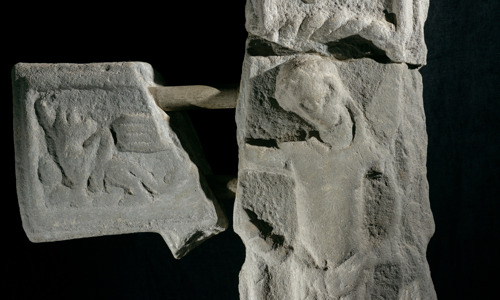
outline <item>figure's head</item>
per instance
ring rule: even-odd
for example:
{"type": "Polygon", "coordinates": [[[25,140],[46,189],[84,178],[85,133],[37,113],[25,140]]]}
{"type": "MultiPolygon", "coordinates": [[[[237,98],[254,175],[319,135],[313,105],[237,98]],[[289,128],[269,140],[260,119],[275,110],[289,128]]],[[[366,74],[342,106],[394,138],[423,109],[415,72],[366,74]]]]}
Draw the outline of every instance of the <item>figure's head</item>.
{"type": "Polygon", "coordinates": [[[277,78],[275,95],[276,99],[282,108],[296,114],[317,128],[322,139],[331,145],[344,144],[346,140],[352,141],[352,121],[346,106],[347,102],[351,100],[349,93],[343,85],[338,73],[337,68],[333,60],[315,55],[309,55],[296,58],[284,64],[281,68],[277,78]]]}

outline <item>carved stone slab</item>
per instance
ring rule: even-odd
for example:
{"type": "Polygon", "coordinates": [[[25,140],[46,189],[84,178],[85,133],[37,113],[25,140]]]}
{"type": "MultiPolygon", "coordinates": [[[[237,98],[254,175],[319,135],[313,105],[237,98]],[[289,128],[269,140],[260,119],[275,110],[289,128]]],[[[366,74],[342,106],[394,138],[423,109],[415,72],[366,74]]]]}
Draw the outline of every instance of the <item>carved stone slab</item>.
{"type": "Polygon", "coordinates": [[[246,245],[246,259],[240,274],[240,298],[245,299],[434,299],[435,295],[425,255],[428,242],[435,229],[429,204],[425,165],[427,139],[422,98],[422,82],[419,72],[408,68],[406,64],[382,64],[370,59],[361,59],[345,62],[315,54],[253,56],[248,53],[244,61],[242,82],[236,115],[240,156],[239,179],[234,212],[234,228],[246,245]]]}
{"type": "Polygon", "coordinates": [[[148,91],[148,87],[155,87],[152,68],[147,63],[69,64],[17,64],[13,73],[14,105],[14,128],[16,159],[17,190],[24,229],[31,241],[42,242],[103,235],[139,232],[157,232],[162,235],[175,257],[179,258],[203,240],[225,229],[227,223],[209,189],[202,185],[198,169],[183,149],[177,135],[171,130],[169,116],[159,109],[148,91]]]}
{"type": "Polygon", "coordinates": [[[339,59],[358,58],[371,56],[379,60],[401,62],[417,65],[425,65],[427,51],[424,39],[423,30],[429,4],[428,0],[415,1],[411,0],[248,0],[246,8],[246,28],[251,35],[261,38],[261,43],[271,42],[285,48],[300,52],[308,52],[312,51],[328,55],[332,55],[339,59]]]}

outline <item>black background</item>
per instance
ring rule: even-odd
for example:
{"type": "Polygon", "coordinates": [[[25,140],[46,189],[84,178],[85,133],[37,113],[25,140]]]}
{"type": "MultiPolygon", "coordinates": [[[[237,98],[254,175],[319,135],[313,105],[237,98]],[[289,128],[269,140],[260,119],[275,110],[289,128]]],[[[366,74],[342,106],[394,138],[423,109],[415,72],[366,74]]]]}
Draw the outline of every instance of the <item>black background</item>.
{"type": "MultiPolygon", "coordinates": [[[[15,299],[47,298],[54,299],[238,299],[238,273],[244,260],[244,245],[231,229],[207,241],[181,260],[175,260],[159,235],[151,233],[123,235],[36,244],[29,242],[23,231],[16,197],[12,127],[12,98],[10,82],[11,67],[18,62],[67,62],[78,63],[124,61],[142,61],[150,63],[164,78],[168,85],[202,84],[214,86],[239,83],[246,33],[244,26],[244,0],[173,2],[124,2],[111,8],[104,3],[62,2],[58,5],[21,3],[5,5],[2,9],[2,63],[0,71],[4,97],[2,116],[4,170],[1,213],[2,227],[2,298],[15,299]]],[[[429,64],[421,69],[424,82],[424,98],[429,139],[428,156],[428,175],[431,203],[436,225],[436,232],[428,247],[428,259],[439,299],[484,299],[495,290],[498,279],[500,245],[500,163],[499,144],[500,84],[499,67],[500,53],[499,24],[500,0],[432,0],[425,29],[429,64]]],[[[189,113],[198,132],[208,160],[215,174],[235,175],[237,170],[236,126],[234,120],[234,110],[194,111],[189,113]]],[[[232,201],[225,201],[223,206],[230,217],[232,209],[232,201]]]]}

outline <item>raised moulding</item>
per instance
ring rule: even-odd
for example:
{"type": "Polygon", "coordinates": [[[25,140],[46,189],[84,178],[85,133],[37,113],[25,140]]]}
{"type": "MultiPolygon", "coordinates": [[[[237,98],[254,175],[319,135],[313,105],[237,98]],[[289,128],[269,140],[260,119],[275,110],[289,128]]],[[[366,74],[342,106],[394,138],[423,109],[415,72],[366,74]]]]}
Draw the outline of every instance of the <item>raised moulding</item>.
{"type": "Polygon", "coordinates": [[[312,51],[326,55],[332,55],[340,59],[358,58],[370,56],[386,62],[402,62],[414,65],[425,65],[427,50],[425,44],[423,30],[429,4],[428,0],[418,1],[406,0],[248,0],[246,11],[246,27],[249,34],[269,42],[272,42],[291,50],[303,53],[312,51]]]}

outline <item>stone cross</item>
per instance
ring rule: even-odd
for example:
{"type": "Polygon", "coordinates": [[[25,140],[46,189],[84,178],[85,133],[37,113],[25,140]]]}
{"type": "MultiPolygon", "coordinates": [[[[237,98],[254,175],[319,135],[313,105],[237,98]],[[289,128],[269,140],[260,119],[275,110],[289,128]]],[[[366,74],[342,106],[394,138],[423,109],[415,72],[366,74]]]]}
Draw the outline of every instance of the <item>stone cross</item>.
{"type": "Polygon", "coordinates": [[[234,228],[246,245],[246,258],[240,274],[240,299],[436,299],[425,254],[434,226],[429,204],[425,165],[427,141],[422,96],[422,82],[418,67],[425,64],[426,50],[423,38],[423,25],[426,18],[428,1],[397,0],[248,0],[246,8],[246,28],[249,33],[236,112],[240,161],[234,215],[234,228]]]}
{"type": "Polygon", "coordinates": [[[178,259],[203,240],[225,229],[228,223],[205,179],[209,172],[197,152],[196,143],[188,138],[189,121],[163,112],[193,108],[236,108],[237,135],[240,158],[233,219],[234,228],[246,246],[246,258],[240,274],[240,298],[247,299],[436,299],[425,254],[434,226],[429,204],[426,171],[427,140],[422,97],[422,80],[418,68],[426,64],[426,49],[423,37],[428,1],[394,0],[246,0],[246,27],[249,32],[239,91],[222,91],[206,86],[164,87],[155,83],[152,68],[146,63],[72,64],[17,64],[13,74],[17,187],[23,225],[30,240],[38,242],[112,234],[146,231],[159,232],[178,259]]]}

